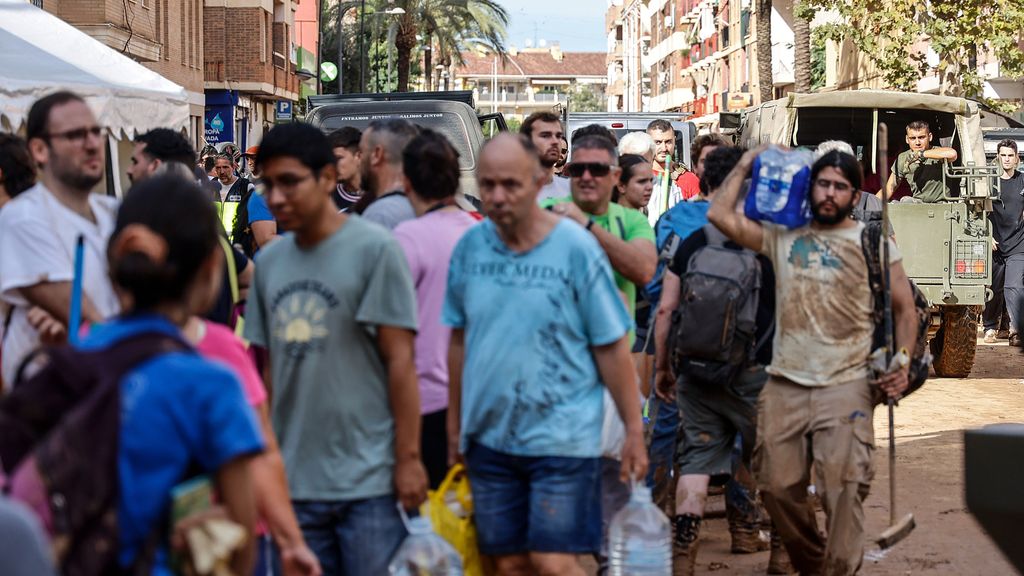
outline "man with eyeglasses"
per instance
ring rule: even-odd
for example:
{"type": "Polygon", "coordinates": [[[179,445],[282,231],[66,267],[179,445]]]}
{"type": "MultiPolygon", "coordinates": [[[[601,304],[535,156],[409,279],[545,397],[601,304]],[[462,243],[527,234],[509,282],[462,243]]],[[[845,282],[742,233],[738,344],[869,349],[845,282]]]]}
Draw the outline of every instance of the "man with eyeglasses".
{"type": "Polygon", "coordinates": [[[890,287],[894,320],[897,369],[873,381],[868,365],[875,325],[869,268],[863,244],[865,224],[850,218],[863,180],[857,158],[837,151],[828,152],[812,165],[809,199],[813,218],[809,225],[793,229],[751,220],[738,210],[743,180],[750,176],[753,161],[764,147],[745,153],[717,193],[708,213],[710,223],[738,244],[769,257],[776,274],[776,330],[768,379],[758,400],[756,443],[753,456],[754,472],[766,506],[796,569],[802,574],[854,574],[860,569],[865,541],[863,502],[869,492],[873,473],[872,455],[874,448],[873,408],[879,395],[898,399],[908,384],[909,351],[915,348],[917,314],[900,253],[890,241],[890,287]],[[813,465],[816,485],[827,515],[827,540],[818,529],[807,491],[813,465]]]}
{"type": "Polygon", "coordinates": [[[12,384],[17,369],[26,355],[43,341],[64,338],[68,326],[77,237],[84,237],[82,321],[98,322],[117,313],[121,307],[109,280],[106,254],[107,242],[115,223],[117,201],[111,197],[90,193],[103,178],[105,166],[105,132],[83,99],[72,92],[57,92],[34,102],[27,119],[27,141],[32,158],[41,168],[39,183],[8,204],[0,214],[0,297],[12,307],[3,344],[3,380],[12,384]]]}

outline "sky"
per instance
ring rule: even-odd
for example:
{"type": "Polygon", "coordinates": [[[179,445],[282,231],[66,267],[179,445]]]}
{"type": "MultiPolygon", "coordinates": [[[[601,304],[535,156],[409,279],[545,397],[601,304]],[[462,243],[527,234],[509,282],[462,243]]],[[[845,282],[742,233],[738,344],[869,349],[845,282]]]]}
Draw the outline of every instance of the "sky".
{"type": "Polygon", "coordinates": [[[607,48],[604,21],[607,4],[607,0],[500,0],[509,14],[508,43],[520,49],[525,48],[525,40],[546,40],[549,44],[555,41],[559,42],[563,51],[588,51],[605,52],[607,48]]]}

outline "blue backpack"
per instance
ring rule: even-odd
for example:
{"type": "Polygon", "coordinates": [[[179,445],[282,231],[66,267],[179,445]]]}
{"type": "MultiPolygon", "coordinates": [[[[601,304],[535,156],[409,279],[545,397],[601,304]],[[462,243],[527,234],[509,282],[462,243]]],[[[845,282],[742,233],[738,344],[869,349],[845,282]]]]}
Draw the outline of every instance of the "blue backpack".
{"type": "Polygon", "coordinates": [[[708,222],[707,213],[711,203],[704,201],[680,202],[659,218],[655,226],[656,242],[658,253],[658,261],[655,275],[651,282],[646,285],[644,292],[651,305],[652,321],[660,300],[663,277],[668,266],[682,242],[693,233],[705,226],[708,222]]]}

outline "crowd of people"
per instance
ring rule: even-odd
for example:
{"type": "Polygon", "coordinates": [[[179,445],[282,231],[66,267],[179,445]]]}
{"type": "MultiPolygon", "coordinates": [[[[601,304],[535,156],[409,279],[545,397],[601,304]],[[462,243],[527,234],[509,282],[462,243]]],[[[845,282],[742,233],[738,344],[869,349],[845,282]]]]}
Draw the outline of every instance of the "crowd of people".
{"type": "MultiPolygon", "coordinates": [[[[198,545],[194,530],[214,515],[174,517],[183,487],[208,476],[218,517],[242,529],[223,557],[235,574],[381,575],[406,535],[402,511],[414,513],[457,461],[467,467],[480,552],[492,558],[498,574],[584,574],[578,556],[591,554],[607,570],[609,518],[627,501],[631,482],[648,482],[673,525],[673,574],[693,574],[709,493],[724,486],[733,553],[770,552],[769,574],[853,574],[860,568],[865,544],[863,502],[872,484],[873,406],[883,396],[898,398],[907,386],[907,362],[879,375],[868,370],[874,323],[863,221],[879,200],[866,192],[861,167],[847,144],[824,143],[811,170],[811,224],[791,230],[748,219],[738,209],[759,149],[743,150],[712,133],[692,142],[692,168],[678,162],[672,125],[660,120],[621,139],[597,124],[566,135],[559,116],[542,112],[526,118],[519,134],[501,134],[484,143],[475,172],[481,215],[459,206],[459,154],[443,135],[398,119],[376,120],[362,131],[347,126],[328,135],[302,122],[276,126],[243,155],[194,150],[180,133],[161,128],[136,137],[130,165],[131,188],[120,201],[92,191],[105,175],[104,132],[82,97],[62,91],[39,99],[29,114],[25,141],[0,135],[0,308],[3,318],[0,474],[11,497],[0,497],[0,555],[7,574],[78,573],[69,567],[85,558],[112,571],[164,574],[198,545]],[[79,382],[116,386],[114,497],[89,520],[116,517],[113,548],[76,546],[76,539],[97,538],[68,528],[32,482],[32,467],[53,466],[39,447],[44,438],[73,438],[80,407],[92,398],[79,382]],[[33,351],[71,341],[83,369],[60,375],[33,351]],[[31,407],[40,397],[67,409],[42,415],[31,407]],[[61,546],[52,559],[38,525],[61,546]],[[828,518],[823,535],[814,518],[817,504],[828,518]]],[[[950,156],[944,149],[930,151],[913,123],[894,173],[928,202],[941,195],[920,171],[950,156]]],[[[996,248],[1003,254],[1007,299],[1022,298],[1020,201],[997,213],[996,248]]],[[[889,240],[896,350],[915,350],[916,312],[897,246],[889,240]]],[[[999,144],[1006,189],[1021,193],[1013,142],[999,144]]]]}

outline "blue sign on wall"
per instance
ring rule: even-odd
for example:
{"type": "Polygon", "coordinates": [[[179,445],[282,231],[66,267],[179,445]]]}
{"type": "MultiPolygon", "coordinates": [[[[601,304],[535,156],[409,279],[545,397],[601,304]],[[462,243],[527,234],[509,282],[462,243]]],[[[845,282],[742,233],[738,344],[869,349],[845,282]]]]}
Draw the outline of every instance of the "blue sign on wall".
{"type": "Polygon", "coordinates": [[[293,113],[292,102],[287,100],[280,100],[276,102],[275,109],[275,122],[291,122],[293,118],[293,113]]]}
{"type": "Polygon", "coordinates": [[[219,105],[217,106],[207,106],[205,110],[205,139],[208,144],[215,145],[222,142],[234,142],[234,128],[233,107],[229,105],[219,105]]]}

